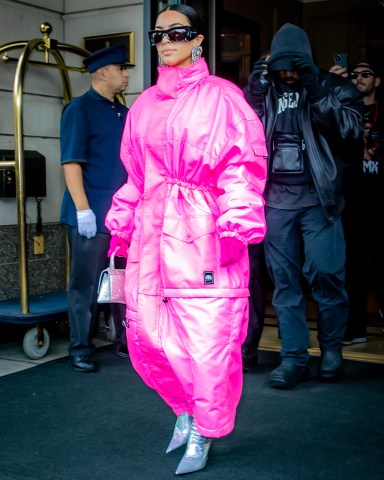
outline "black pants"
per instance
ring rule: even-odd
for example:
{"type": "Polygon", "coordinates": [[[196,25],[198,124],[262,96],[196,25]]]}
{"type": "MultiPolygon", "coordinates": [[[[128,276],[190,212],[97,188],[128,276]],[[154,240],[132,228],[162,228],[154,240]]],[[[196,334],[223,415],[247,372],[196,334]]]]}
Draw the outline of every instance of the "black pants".
{"type": "MultiPolygon", "coordinates": [[[[77,228],[68,227],[67,232],[71,257],[71,272],[68,293],[68,313],[70,332],[70,340],[68,351],[70,356],[85,355],[91,355],[94,349],[93,340],[97,330],[98,320],[97,291],[100,273],[109,265],[108,251],[110,242],[110,234],[97,233],[95,237],[89,239],[79,234],[77,228]]],[[[116,321],[115,325],[121,330],[120,309],[114,305],[116,321]]]]}
{"type": "Polygon", "coordinates": [[[306,316],[306,302],[302,286],[303,274],[309,284],[318,308],[318,340],[321,349],[337,350],[341,348],[341,342],[347,325],[348,313],[348,299],[344,284],[345,278],[345,244],[341,219],[336,219],[332,224],[327,221],[321,205],[293,210],[282,210],[266,206],[267,232],[264,241],[266,263],[272,281],[274,285],[273,304],[276,310],[281,340],[281,357],[284,362],[300,365],[306,365],[309,359],[308,351],[310,336],[306,316]]]}
{"type": "Polygon", "coordinates": [[[259,243],[260,244],[250,244],[248,247],[249,260],[250,266],[250,275],[249,288],[250,292],[249,303],[249,319],[247,336],[243,344],[251,355],[258,352],[257,351],[263,330],[264,324],[265,302],[267,278],[267,274],[265,264],[263,244],[259,243]]]}
{"type": "Polygon", "coordinates": [[[384,240],[379,219],[382,214],[382,203],[368,203],[359,199],[359,205],[352,205],[348,204],[343,214],[343,223],[346,241],[346,285],[350,305],[346,338],[351,338],[365,337],[367,332],[367,300],[370,291],[375,290],[380,310],[384,313],[384,240]]]}

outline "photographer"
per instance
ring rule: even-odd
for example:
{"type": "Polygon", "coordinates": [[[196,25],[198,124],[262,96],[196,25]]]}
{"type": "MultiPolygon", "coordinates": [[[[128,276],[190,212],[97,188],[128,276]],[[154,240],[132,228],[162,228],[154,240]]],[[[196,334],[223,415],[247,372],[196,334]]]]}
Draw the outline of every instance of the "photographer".
{"type": "Polygon", "coordinates": [[[356,64],[349,73],[349,78],[363,97],[364,105],[364,113],[363,120],[364,128],[361,149],[353,154],[355,160],[350,163],[350,169],[346,178],[346,207],[343,213],[343,221],[347,247],[346,280],[346,285],[349,296],[350,307],[347,330],[342,343],[347,346],[366,342],[367,324],[367,302],[370,291],[375,290],[381,318],[384,310],[384,257],[383,248],[384,242],[381,224],[379,220],[382,216],[382,206],[384,202],[384,137],[383,118],[381,107],[377,101],[377,90],[380,86],[381,80],[377,67],[371,63],[363,61],[356,64]]]}

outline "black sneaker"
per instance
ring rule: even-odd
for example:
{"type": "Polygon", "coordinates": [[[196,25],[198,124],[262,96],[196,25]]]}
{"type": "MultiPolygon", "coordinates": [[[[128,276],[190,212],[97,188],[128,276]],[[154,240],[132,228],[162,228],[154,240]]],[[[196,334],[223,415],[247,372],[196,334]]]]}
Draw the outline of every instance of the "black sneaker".
{"type": "Polygon", "coordinates": [[[310,376],[309,368],[308,365],[303,366],[294,364],[283,363],[271,372],[269,385],[274,388],[285,389],[291,389],[295,387],[299,382],[304,382],[308,380],[310,376]]]}

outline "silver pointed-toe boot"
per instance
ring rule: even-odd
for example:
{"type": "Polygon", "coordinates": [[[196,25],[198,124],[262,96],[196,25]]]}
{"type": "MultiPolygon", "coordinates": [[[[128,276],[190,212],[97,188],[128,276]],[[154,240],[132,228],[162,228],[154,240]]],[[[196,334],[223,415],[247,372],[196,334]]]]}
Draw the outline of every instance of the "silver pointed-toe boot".
{"type": "Polygon", "coordinates": [[[177,417],[177,420],[174,429],[172,438],[165,453],[169,453],[174,450],[186,444],[188,440],[193,419],[194,418],[186,413],[183,413],[177,417]]]}
{"type": "Polygon", "coordinates": [[[187,445],[186,451],[179,464],[175,473],[178,475],[195,472],[201,470],[206,466],[209,450],[212,443],[212,439],[199,434],[196,427],[195,421],[192,421],[191,429],[187,445]]]}

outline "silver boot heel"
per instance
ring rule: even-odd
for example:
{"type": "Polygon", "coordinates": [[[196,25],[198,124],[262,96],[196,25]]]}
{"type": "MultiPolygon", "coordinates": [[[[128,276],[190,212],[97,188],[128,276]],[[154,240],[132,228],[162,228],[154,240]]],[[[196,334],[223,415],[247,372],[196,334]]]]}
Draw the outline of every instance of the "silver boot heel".
{"type": "Polygon", "coordinates": [[[174,450],[186,444],[188,440],[193,419],[194,418],[186,413],[183,413],[177,417],[177,419],[174,430],[172,438],[165,453],[169,453],[174,450]]]}
{"type": "Polygon", "coordinates": [[[196,427],[195,421],[192,421],[191,429],[187,445],[186,451],[179,464],[175,473],[178,475],[195,472],[201,470],[206,466],[209,450],[212,443],[212,439],[199,434],[196,427]]]}

